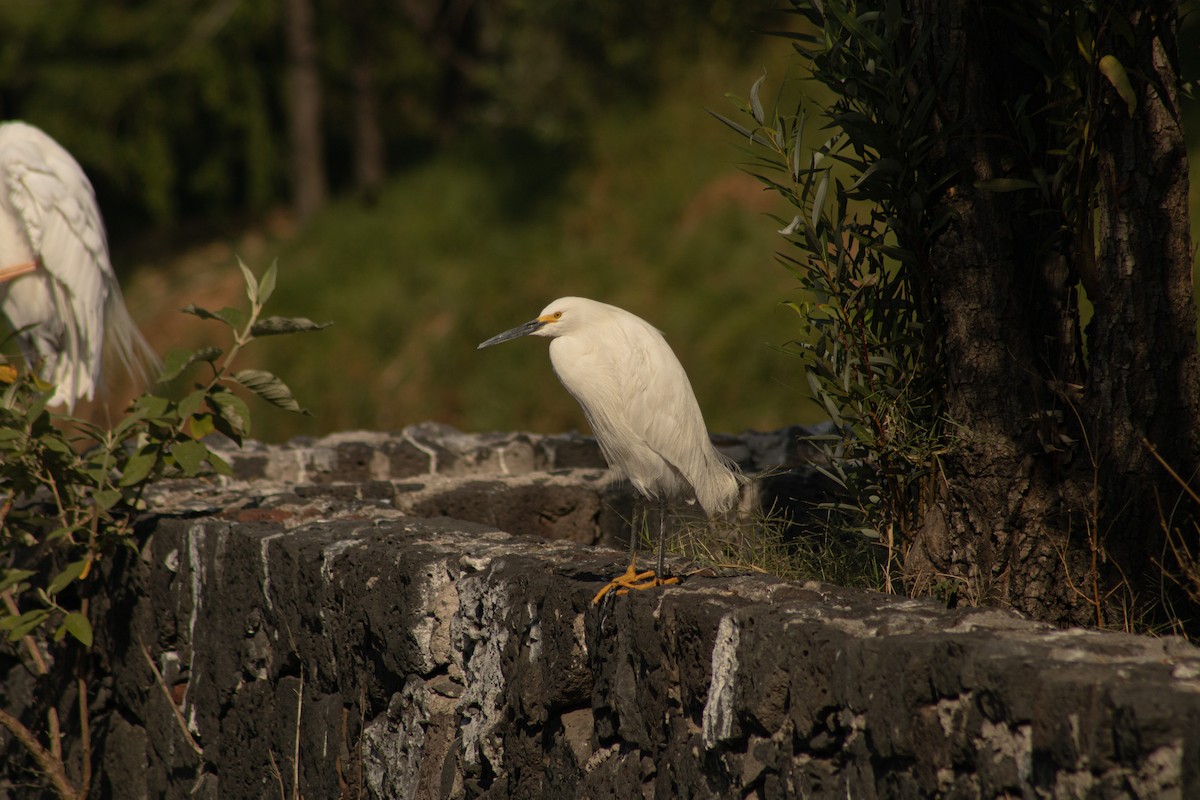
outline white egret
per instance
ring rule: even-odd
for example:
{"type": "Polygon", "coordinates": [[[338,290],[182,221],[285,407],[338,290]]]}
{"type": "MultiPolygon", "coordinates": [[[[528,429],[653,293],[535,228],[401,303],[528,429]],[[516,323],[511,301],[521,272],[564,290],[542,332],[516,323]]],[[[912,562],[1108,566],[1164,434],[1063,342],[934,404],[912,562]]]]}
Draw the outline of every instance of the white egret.
{"type": "Polygon", "coordinates": [[[480,343],[480,349],[527,335],[550,337],[549,357],[559,380],[582,407],[608,464],[616,474],[626,476],[644,498],[658,501],[660,508],[658,569],[639,573],[636,567],[636,531],[631,537],[629,568],[594,596],[595,603],[611,590],[642,589],[678,581],[674,578],[663,579],[666,502],[671,498],[693,496],[710,518],[731,508],[738,496],[741,477],[732,462],[714,449],[686,373],[660,332],[646,321],[618,307],[578,297],[564,297],[549,304],[537,318],[480,343]]]}
{"type": "Polygon", "coordinates": [[[159,361],[129,316],[110,262],[104,227],[91,183],[75,159],[46,133],[28,124],[14,121],[0,124],[0,310],[18,333],[21,348],[31,367],[39,363],[40,376],[56,387],[50,404],[66,404],[71,410],[78,399],[92,399],[100,379],[106,330],[114,352],[130,376],[142,384],[159,361]]]}

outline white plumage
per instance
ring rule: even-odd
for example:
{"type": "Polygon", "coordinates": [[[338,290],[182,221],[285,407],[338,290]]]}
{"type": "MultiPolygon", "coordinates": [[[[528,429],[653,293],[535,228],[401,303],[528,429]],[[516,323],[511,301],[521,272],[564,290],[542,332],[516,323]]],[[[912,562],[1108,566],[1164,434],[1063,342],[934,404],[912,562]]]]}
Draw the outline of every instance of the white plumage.
{"type": "Polygon", "coordinates": [[[157,365],[158,359],[129,316],[109,258],[105,232],[92,185],[77,162],[47,134],[24,122],[0,123],[0,310],[20,334],[21,347],[31,366],[40,362],[40,375],[56,387],[51,403],[74,407],[76,400],[93,398],[101,376],[106,331],[118,359],[131,377],[144,385],[148,369],[157,365]]]}
{"type": "MultiPolygon", "coordinates": [[[[551,337],[549,356],[559,380],[582,407],[608,463],[615,473],[628,478],[644,497],[665,502],[673,498],[693,496],[710,517],[728,510],[738,498],[740,477],[732,463],[714,449],[694,393],[683,368],[661,333],[646,321],[618,307],[578,297],[564,297],[548,305],[536,319],[482,342],[480,349],[525,335],[551,337]]],[[[626,579],[644,579],[631,564],[626,579]]],[[[645,588],[620,579],[618,585],[627,588],[645,588]]],[[[660,529],[659,573],[662,568],[662,533],[660,529]]]]}

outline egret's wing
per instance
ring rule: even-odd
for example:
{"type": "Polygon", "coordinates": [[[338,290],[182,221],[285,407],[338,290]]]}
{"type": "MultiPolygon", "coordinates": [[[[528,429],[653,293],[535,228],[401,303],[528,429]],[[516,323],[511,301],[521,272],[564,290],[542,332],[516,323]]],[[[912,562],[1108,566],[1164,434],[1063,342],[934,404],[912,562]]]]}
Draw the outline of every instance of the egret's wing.
{"type": "Polygon", "coordinates": [[[100,372],[106,320],[124,365],[133,375],[144,377],[144,364],[152,364],[157,360],[126,312],[109,258],[103,223],[91,183],[77,162],[58,143],[36,128],[20,123],[4,124],[0,158],[4,165],[5,202],[17,215],[29,245],[50,279],[50,292],[59,329],[56,334],[59,352],[52,380],[59,385],[59,399],[92,397],[100,372]]]}
{"type": "Polygon", "coordinates": [[[15,213],[32,252],[45,270],[46,289],[51,307],[46,310],[38,336],[42,345],[53,341],[53,358],[42,347],[48,379],[59,386],[54,399],[72,403],[76,398],[92,396],[99,369],[103,336],[103,308],[107,296],[106,282],[111,273],[106,252],[103,231],[90,182],[72,157],[40,130],[20,123],[4,125],[4,186],[6,205],[15,213]]]}
{"type": "MultiPolygon", "coordinates": [[[[731,470],[732,464],[715,450],[686,372],[661,334],[647,324],[647,334],[637,337],[637,344],[630,342],[629,348],[637,354],[628,371],[631,381],[627,389],[627,416],[637,433],[655,453],[675,469],[708,512],[721,512],[732,502],[737,490],[737,481],[731,470]]],[[[667,491],[681,491],[684,487],[668,487],[667,491]]]]}

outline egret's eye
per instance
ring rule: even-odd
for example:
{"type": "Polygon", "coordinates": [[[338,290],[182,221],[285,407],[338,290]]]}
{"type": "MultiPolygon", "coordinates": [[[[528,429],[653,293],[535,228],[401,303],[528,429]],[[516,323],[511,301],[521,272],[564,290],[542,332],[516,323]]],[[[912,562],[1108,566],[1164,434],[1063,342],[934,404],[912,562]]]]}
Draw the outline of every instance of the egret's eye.
{"type": "Polygon", "coordinates": [[[555,321],[559,320],[562,317],[563,313],[562,311],[556,311],[551,315],[551,319],[555,321]]]}

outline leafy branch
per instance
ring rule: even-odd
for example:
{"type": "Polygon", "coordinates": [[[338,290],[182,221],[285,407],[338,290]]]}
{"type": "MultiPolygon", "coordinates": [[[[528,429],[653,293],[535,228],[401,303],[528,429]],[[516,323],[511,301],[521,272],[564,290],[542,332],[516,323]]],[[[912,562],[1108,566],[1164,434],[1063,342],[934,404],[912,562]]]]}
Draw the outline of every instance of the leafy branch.
{"type": "MultiPolygon", "coordinates": [[[[213,436],[241,445],[252,429],[249,405],[233,390],[239,387],[280,409],[307,415],[285,383],[268,371],[233,368],[242,349],[258,338],[319,330],[328,327],[302,318],[263,317],[263,311],[276,286],[276,265],[269,266],[260,281],[240,262],[249,307],[210,311],[190,304],[183,312],[225,325],[232,340],[227,351],[212,346],[195,351],[172,349],[158,381],[161,388],[194,367],[207,371],[180,400],[149,392],[135,399],[124,418],[109,429],[46,409],[54,390],[30,370],[21,372],[6,364],[0,371],[0,576],[0,629],[10,647],[22,643],[36,674],[49,677],[59,660],[45,656],[68,636],[85,649],[92,645],[94,633],[87,609],[95,563],[122,549],[137,549],[141,545],[134,526],[137,515],[145,510],[144,491],[160,480],[232,474],[231,466],[208,446],[213,436]]],[[[47,702],[46,745],[19,719],[0,710],[0,722],[29,753],[59,797],[84,797],[90,788],[90,755],[85,749],[80,781],[72,785],[63,758],[58,708],[47,702]]],[[[81,677],[76,682],[81,736],[88,741],[87,684],[81,677]]]]}
{"type": "Polygon", "coordinates": [[[822,471],[842,489],[842,499],[830,505],[838,524],[886,547],[886,585],[892,589],[908,534],[920,520],[940,458],[950,445],[941,402],[943,367],[939,333],[940,315],[923,257],[927,242],[949,219],[936,214],[930,199],[947,178],[931,180],[922,166],[938,140],[930,135],[934,93],[914,93],[913,27],[895,2],[883,2],[864,12],[862,2],[793,0],[791,11],[801,23],[785,34],[832,99],[819,117],[811,112],[814,102],[803,97],[788,111],[779,97],[772,108],[761,100],[765,76],[754,83],[747,100],[732,98],[744,122],[713,114],[746,141],[747,170],[795,208],[792,219],[777,219],[789,248],[777,257],[797,280],[801,298],[783,303],[796,314],[800,335],[782,348],[802,359],[810,392],[836,425],[836,433],[818,440],[831,466],[822,471]]]}

